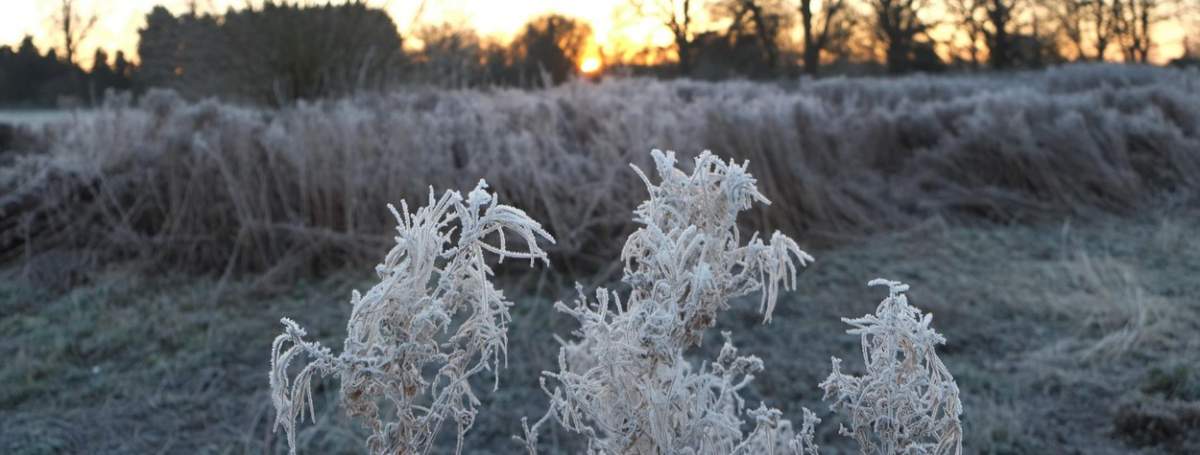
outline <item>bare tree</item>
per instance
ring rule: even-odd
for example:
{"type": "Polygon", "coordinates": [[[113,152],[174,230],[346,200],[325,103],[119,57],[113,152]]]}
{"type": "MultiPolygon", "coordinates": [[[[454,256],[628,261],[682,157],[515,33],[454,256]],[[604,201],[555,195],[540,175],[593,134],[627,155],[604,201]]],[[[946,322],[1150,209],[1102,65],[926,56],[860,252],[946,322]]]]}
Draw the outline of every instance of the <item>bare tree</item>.
{"type": "Polygon", "coordinates": [[[1000,69],[1006,69],[1012,66],[1014,57],[1014,31],[1009,29],[1016,24],[1015,13],[1020,4],[1018,0],[981,0],[983,10],[987,19],[982,30],[989,53],[989,60],[993,68],[1000,69]]]}
{"type": "Polygon", "coordinates": [[[1072,45],[1075,50],[1077,59],[1082,60],[1087,58],[1084,46],[1084,9],[1087,0],[1059,0],[1051,7],[1058,24],[1059,34],[1072,45]]]}
{"type": "Polygon", "coordinates": [[[830,0],[824,1],[800,0],[799,9],[804,38],[804,67],[807,74],[816,75],[819,70],[821,53],[839,45],[849,39],[853,26],[853,16],[849,14],[847,0],[830,0]]]}
{"type": "Polygon", "coordinates": [[[739,7],[747,13],[753,24],[759,43],[765,54],[768,71],[773,71],[778,67],[779,55],[779,47],[777,41],[779,33],[783,26],[785,21],[783,16],[777,12],[769,11],[774,5],[768,4],[768,0],[738,0],[739,7]]]}
{"type": "Polygon", "coordinates": [[[1100,61],[1104,60],[1108,49],[1117,35],[1116,14],[1117,9],[1116,5],[1119,0],[1088,0],[1086,4],[1086,12],[1092,19],[1093,42],[1096,53],[1094,59],[1100,61]]]}
{"type": "Polygon", "coordinates": [[[919,37],[927,33],[929,27],[919,16],[919,12],[930,5],[930,0],[868,0],[867,3],[871,9],[874,17],[873,33],[879,44],[883,46],[887,65],[889,72],[896,73],[907,70],[919,37]]]}
{"type": "Polygon", "coordinates": [[[592,31],[590,25],[582,20],[556,14],[548,14],[534,18],[525,24],[521,32],[515,37],[510,45],[510,55],[518,69],[518,83],[523,86],[534,86],[539,81],[544,85],[560,84],[578,72],[578,66],[592,37],[592,31]]]}
{"type": "Polygon", "coordinates": [[[693,27],[693,21],[697,13],[702,6],[703,0],[630,0],[630,5],[642,16],[653,17],[659,20],[669,29],[673,36],[673,44],[675,48],[678,60],[679,73],[683,75],[690,74],[693,64],[692,52],[696,31],[693,27]]]}
{"type": "Polygon", "coordinates": [[[65,60],[69,63],[75,64],[75,57],[79,46],[88,36],[98,20],[96,13],[82,14],[75,0],[60,0],[52,19],[55,31],[61,34],[62,48],[65,60]]]}
{"type": "Polygon", "coordinates": [[[462,88],[481,84],[486,76],[484,52],[484,44],[474,30],[460,25],[446,22],[439,25],[426,25],[414,31],[414,36],[422,42],[421,50],[414,54],[415,78],[422,82],[453,88],[462,88]]]}
{"type": "Polygon", "coordinates": [[[980,43],[983,39],[984,20],[979,16],[979,7],[982,0],[947,0],[946,6],[948,11],[956,20],[959,32],[964,33],[969,41],[968,51],[972,67],[976,68],[980,67],[980,43]]]}
{"type": "Polygon", "coordinates": [[[729,46],[738,47],[740,42],[756,48],[757,58],[753,58],[753,65],[759,75],[771,75],[779,68],[782,32],[792,26],[791,20],[794,16],[791,5],[783,0],[718,0],[710,4],[710,18],[717,22],[728,20],[728,24],[723,31],[724,39],[729,46]]]}
{"type": "Polygon", "coordinates": [[[1114,0],[1114,19],[1115,31],[1126,61],[1144,63],[1148,62],[1153,43],[1152,38],[1152,29],[1165,18],[1162,10],[1167,2],[1160,0],[1114,0]]]}
{"type": "Polygon", "coordinates": [[[1117,38],[1117,24],[1118,0],[1058,0],[1055,5],[1055,13],[1058,18],[1061,34],[1072,43],[1076,50],[1078,59],[1085,60],[1104,60],[1107,51],[1117,38]],[[1093,53],[1089,55],[1088,50],[1089,43],[1093,53]]]}
{"type": "Polygon", "coordinates": [[[951,0],[947,6],[952,13],[958,16],[958,21],[971,38],[972,46],[972,61],[978,64],[977,44],[981,39],[988,51],[988,60],[994,69],[1005,69],[1013,66],[1015,57],[1016,26],[1019,9],[1022,5],[1020,0],[951,0]]]}

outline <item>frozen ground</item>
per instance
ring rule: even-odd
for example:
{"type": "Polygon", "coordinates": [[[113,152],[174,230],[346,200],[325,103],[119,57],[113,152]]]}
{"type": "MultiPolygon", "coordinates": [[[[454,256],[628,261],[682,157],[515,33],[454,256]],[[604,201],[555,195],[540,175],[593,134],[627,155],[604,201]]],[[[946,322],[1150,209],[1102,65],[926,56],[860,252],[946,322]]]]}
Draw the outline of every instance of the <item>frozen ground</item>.
{"type": "MultiPolygon", "coordinates": [[[[842,356],[851,371],[860,366],[857,338],[845,334],[839,317],[866,314],[884,295],[864,284],[879,275],[912,283],[911,302],[934,314],[934,323],[949,339],[942,356],[960,383],[965,407],[966,446],[969,453],[1197,453],[1200,445],[1200,285],[1199,213],[1175,208],[1124,218],[1064,221],[1033,226],[948,227],[935,219],[901,232],[862,239],[831,249],[813,251],[819,261],[802,275],[800,289],[781,302],[773,323],[761,326],[756,300],[739,303],[718,328],[732,330],[742,350],[762,357],[768,368],[755,383],[751,403],[763,395],[795,419],[802,404],[821,412],[820,440],[825,449],[850,450],[847,441],[835,435],[837,422],[821,403],[817,383],[829,372],[829,356],[842,356]]],[[[37,262],[5,269],[0,289],[0,437],[0,453],[253,453],[285,451],[286,444],[271,429],[273,414],[267,395],[268,350],[282,314],[295,318],[326,343],[339,347],[351,286],[366,287],[369,270],[267,290],[249,279],[223,282],[180,274],[155,275],[131,266],[77,272],[88,284],[64,290],[60,267],[37,262]]],[[[520,448],[508,438],[519,431],[519,417],[540,415],[547,401],[536,387],[536,373],[551,366],[557,349],[551,335],[568,336],[572,321],[550,311],[553,295],[529,295],[517,301],[510,337],[510,366],[502,374],[500,393],[484,392],[485,406],[467,445],[482,453],[516,453],[520,448]]],[[[362,453],[361,429],[341,416],[334,400],[335,382],[327,381],[318,390],[318,423],[303,425],[302,453],[362,453]]],[[[577,441],[563,434],[546,438],[549,448],[572,453],[577,441]]]]}

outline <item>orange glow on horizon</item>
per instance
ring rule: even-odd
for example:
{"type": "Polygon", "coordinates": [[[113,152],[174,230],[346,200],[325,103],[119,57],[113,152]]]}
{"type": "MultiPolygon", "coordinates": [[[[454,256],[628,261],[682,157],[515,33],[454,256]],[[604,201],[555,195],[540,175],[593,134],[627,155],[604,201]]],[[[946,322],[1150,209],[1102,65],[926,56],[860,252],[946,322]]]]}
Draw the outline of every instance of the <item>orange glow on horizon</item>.
{"type": "MultiPolygon", "coordinates": [[[[559,13],[588,22],[594,32],[594,51],[576,63],[583,72],[587,57],[595,56],[598,60],[597,72],[606,66],[626,63],[647,64],[673,60],[672,36],[658,18],[637,16],[630,9],[628,0],[594,0],[583,2],[564,2],[560,0],[524,0],[516,2],[495,2],[491,0],[437,0],[429,2],[386,0],[363,0],[370,6],[385,9],[390,15],[407,42],[421,26],[448,23],[469,27],[484,37],[505,41],[519,31],[525,21],[542,14],[559,13]]],[[[228,8],[262,4],[264,0],[76,0],[85,15],[96,15],[99,20],[89,36],[80,46],[79,61],[90,69],[93,52],[98,46],[107,49],[110,60],[119,51],[123,51],[127,60],[137,62],[138,28],[145,26],[145,15],[156,5],[166,6],[173,14],[182,14],[195,6],[200,13],[220,14],[228,8]]],[[[16,46],[25,34],[33,36],[35,43],[42,51],[60,44],[51,20],[56,2],[47,0],[24,0],[6,3],[5,15],[0,15],[0,45],[16,46]]],[[[1190,10],[1165,20],[1154,32],[1154,45],[1151,61],[1162,64],[1183,54],[1183,41],[1200,14],[1190,10]]],[[[950,47],[961,49],[963,44],[939,29],[939,37],[948,40],[938,52],[949,58],[950,47]]],[[[721,25],[709,22],[704,14],[695,21],[700,30],[721,25]]],[[[350,0],[298,0],[306,4],[341,3],[350,0]]]]}

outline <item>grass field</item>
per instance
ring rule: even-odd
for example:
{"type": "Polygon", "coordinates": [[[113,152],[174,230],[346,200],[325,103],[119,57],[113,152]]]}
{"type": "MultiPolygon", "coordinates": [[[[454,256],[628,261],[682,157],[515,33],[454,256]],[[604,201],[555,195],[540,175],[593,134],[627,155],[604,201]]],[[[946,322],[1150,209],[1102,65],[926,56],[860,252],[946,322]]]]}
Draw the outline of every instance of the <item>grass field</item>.
{"type": "Polygon", "coordinates": [[[629,163],[650,169],[649,149],[677,150],[684,160],[708,148],[722,157],[750,161],[764,194],[781,208],[753,213],[748,226],[782,230],[810,245],[904,227],[934,216],[971,221],[1030,222],[1097,213],[1129,213],[1166,195],[1190,197],[1200,183],[1200,72],[1147,67],[1081,66],[999,76],[916,76],[894,79],[831,79],[785,84],[618,79],[597,84],[574,83],[542,91],[410,91],[302,104],[282,110],[248,108],[211,101],[187,102],[168,92],[149,92],[135,105],[119,104],[38,131],[12,165],[0,167],[0,211],[16,215],[0,231],[0,259],[12,258],[18,244],[35,252],[65,247],[88,249],[101,259],[139,257],[168,267],[268,274],[280,278],[373,263],[390,242],[391,220],[384,207],[405,197],[413,204],[433,186],[439,190],[468,188],[485,177],[505,202],[522,208],[557,236],[550,256],[572,276],[609,269],[632,224],[628,213],[644,198],[629,163]]]}
{"type": "MultiPolygon", "coordinates": [[[[544,414],[548,400],[536,382],[541,371],[555,369],[558,344],[578,323],[553,309],[554,300],[573,298],[571,283],[614,285],[631,211],[646,196],[628,163],[647,168],[651,147],[677,149],[685,158],[709,147],[722,156],[747,159],[772,207],[750,212],[746,228],[783,230],[818,259],[800,275],[799,289],[782,297],[770,325],[762,325],[756,298],[736,303],[694,356],[713,359],[720,330],[731,330],[742,352],[760,356],[767,366],[747,393],[750,406],[763,399],[795,421],[804,405],[822,417],[817,440],[829,454],[852,451],[816,385],[829,374],[829,356],[841,357],[848,372],[862,372],[859,341],[839,318],[868,314],[886,294],[866,282],[880,276],[909,282],[911,303],[930,313],[949,342],[939,350],[961,389],[966,453],[1198,453],[1200,445],[1200,242],[1200,73],[1152,68],[1085,66],[1004,75],[823,80],[784,84],[631,80],[571,84],[544,91],[415,91],[263,110],[150,92],[139,101],[25,127],[13,150],[0,150],[0,440],[1,453],[284,453],[284,434],[271,432],[275,413],[268,395],[268,353],[282,316],[292,317],[326,345],[341,346],[352,288],[366,290],[394,232],[384,203],[422,200],[428,188],[466,189],[485,176],[503,202],[523,208],[558,238],[545,273],[505,262],[497,282],[514,303],[507,367],[495,394],[485,373],[481,412],[465,444],[472,453],[519,453],[520,418],[544,414]]],[[[300,425],[300,453],[362,453],[365,429],[342,416],[333,380],[317,386],[317,423],[300,425]]],[[[579,437],[554,431],[541,439],[548,453],[575,453],[582,448],[579,437]]]]}
{"type": "MultiPolygon", "coordinates": [[[[857,277],[884,275],[914,283],[912,302],[931,312],[949,340],[943,356],[962,388],[967,447],[971,453],[1184,453],[1200,450],[1196,432],[1200,410],[1200,340],[1193,336],[1200,327],[1200,284],[1192,275],[1200,269],[1199,216],[1193,210],[1142,214],[1137,221],[1113,218],[1083,223],[1074,221],[1030,227],[955,228],[936,222],[814,253],[819,261],[802,275],[800,289],[782,301],[771,325],[760,325],[756,301],[741,302],[719,328],[733,329],[742,350],[762,357],[769,367],[750,392],[791,413],[804,404],[830,420],[816,384],[825,377],[830,354],[845,358],[850,368],[861,367],[856,338],[845,334],[839,316],[867,313],[882,296],[857,277]]],[[[320,339],[334,345],[344,336],[348,289],[365,287],[367,273],[347,272],[264,295],[247,279],[223,284],[182,274],[145,277],[135,269],[115,267],[94,274],[87,284],[65,290],[33,285],[12,268],[1,286],[0,350],[7,360],[2,374],[0,448],[7,453],[147,453],[160,452],[254,453],[286,450],[282,435],[271,432],[273,414],[266,392],[267,347],[278,329],[278,315],[294,315],[320,339]]],[[[483,452],[515,452],[521,448],[508,438],[519,433],[519,417],[539,415],[546,403],[536,384],[536,371],[553,368],[556,351],[551,336],[573,327],[569,320],[550,311],[553,292],[517,297],[508,365],[499,395],[489,395],[467,445],[483,452]]],[[[332,380],[318,388],[318,424],[301,428],[304,453],[353,453],[361,451],[361,429],[339,415],[332,380]]],[[[849,446],[826,425],[820,441],[828,449],[849,446]]],[[[554,434],[551,449],[579,448],[577,439],[554,434]]]]}

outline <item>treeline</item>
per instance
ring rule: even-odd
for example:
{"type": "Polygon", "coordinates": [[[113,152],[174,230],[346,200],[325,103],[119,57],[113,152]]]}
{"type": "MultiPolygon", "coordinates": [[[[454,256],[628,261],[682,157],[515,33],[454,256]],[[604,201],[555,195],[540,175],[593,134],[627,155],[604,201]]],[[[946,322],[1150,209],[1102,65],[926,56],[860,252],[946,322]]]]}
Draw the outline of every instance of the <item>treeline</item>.
{"type": "Polygon", "coordinates": [[[1072,61],[1118,61],[1147,63],[1156,45],[1154,31],[1173,15],[1194,14],[1186,0],[1050,0],[1038,3],[1020,0],[629,0],[616,11],[630,20],[655,22],[674,37],[670,45],[629,50],[601,49],[593,40],[588,22],[556,14],[531,18],[508,43],[481,36],[472,29],[451,24],[429,25],[413,31],[408,53],[388,14],[355,1],[335,6],[299,6],[269,2],[257,9],[229,10],[222,17],[189,12],[175,17],[161,7],[150,14],[138,48],[148,73],[160,76],[146,79],[148,84],[174,86],[188,93],[232,92],[255,100],[275,102],[333,94],[390,84],[421,83],[449,87],[504,86],[530,87],[561,82],[575,75],[585,54],[603,59],[607,72],[716,80],[733,77],[774,78],[804,74],[867,74],[1039,68],[1072,61]],[[168,56],[156,49],[172,49],[168,56]]]}
{"type": "Polygon", "coordinates": [[[481,39],[472,32],[447,25],[423,27],[417,34],[421,50],[406,52],[394,21],[383,11],[356,1],[338,5],[308,6],[268,3],[257,9],[231,10],[220,16],[189,12],[174,16],[166,8],[156,7],[147,17],[146,27],[141,29],[138,50],[142,61],[137,80],[146,86],[170,87],[189,97],[215,95],[277,106],[294,100],[338,96],[363,90],[377,90],[400,84],[417,83],[449,87],[503,86],[532,87],[559,84],[573,76],[593,33],[586,22],[558,15],[547,15],[530,20],[509,43],[481,39]]]}
{"type": "MultiPolygon", "coordinates": [[[[666,47],[626,50],[606,49],[605,64],[611,71],[713,80],[735,77],[776,78],[807,74],[897,74],[923,72],[1035,69],[1070,62],[1114,61],[1147,64],[1163,43],[1155,42],[1156,31],[1171,19],[1183,24],[1200,13],[1198,0],[1050,0],[1035,2],[1024,0],[630,0],[616,11],[622,16],[656,23],[673,38],[666,47]]],[[[472,29],[443,26],[416,31],[415,36],[426,46],[415,55],[435,81],[458,81],[461,74],[487,74],[503,45],[480,38],[472,29]],[[449,66],[438,62],[458,62],[449,66]]],[[[1199,54],[1194,37],[1185,40],[1185,53],[1172,64],[1195,64],[1199,54]]],[[[495,75],[488,80],[506,80],[495,75]]]]}
{"type": "MultiPolygon", "coordinates": [[[[140,32],[136,69],[119,52],[112,62],[98,50],[95,69],[87,71],[52,51],[40,53],[27,38],[16,51],[0,47],[0,85],[4,104],[95,103],[107,89],[170,87],[190,98],[214,96],[256,104],[273,105],[412,84],[457,88],[489,86],[538,87],[560,83],[577,75],[584,57],[603,59],[606,73],[703,79],[792,77],[802,74],[869,74],[1037,68],[1074,61],[1148,62],[1155,46],[1154,31],[1169,15],[1186,13],[1188,0],[1049,0],[1041,3],[1018,0],[630,0],[617,11],[632,19],[656,22],[674,37],[668,46],[621,50],[598,47],[588,22],[559,15],[534,17],[508,42],[482,37],[472,29],[449,24],[424,26],[403,38],[390,15],[359,0],[338,4],[308,5],[268,1],[261,6],[231,9],[220,15],[192,10],[177,15],[160,6],[150,11],[140,32]]],[[[1195,53],[1189,52],[1177,62],[1196,63],[1195,53]]]]}
{"type": "Polygon", "coordinates": [[[857,71],[899,73],[953,69],[1011,69],[1034,68],[1074,61],[1120,61],[1130,63],[1148,63],[1157,44],[1154,39],[1156,29],[1166,21],[1196,14],[1200,4],[1192,0],[861,0],[630,0],[632,7],[642,15],[656,18],[675,38],[669,50],[676,56],[678,74],[705,76],[705,67],[716,49],[735,48],[727,68],[743,75],[777,75],[799,70],[815,76],[832,64],[837,72],[857,71]]]}
{"type": "Polygon", "coordinates": [[[93,66],[90,70],[84,70],[80,65],[59,56],[54,48],[42,53],[29,37],[25,37],[15,50],[10,46],[0,46],[0,105],[32,107],[93,104],[99,101],[108,89],[129,90],[133,85],[132,77],[134,68],[122,52],[118,51],[113,59],[103,49],[96,49],[93,66]]]}
{"type": "Polygon", "coordinates": [[[281,104],[292,100],[341,95],[362,90],[383,88],[399,78],[403,63],[402,40],[395,23],[383,10],[371,8],[360,1],[337,5],[303,6],[267,2],[262,8],[231,9],[221,16],[190,12],[176,16],[163,7],[157,6],[147,15],[145,27],[139,30],[138,51],[141,63],[136,80],[145,86],[168,87],[189,95],[200,96],[215,95],[265,104],[281,104]]]}
{"type": "Polygon", "coordinates": [[[191,98],[214,95],[275,106],[295,100],[339,96],[364,90],[379,90],[400,84],[417,83],[451,87],[502,86],[531,87],[562,83],[574,75],[585,48],[593,38],[590,26],[584,22],[559,15],[546,15],[531,20],[509,44],[479,39],[476,35],[448,25],[423,27],[417,34],[423,44],[418,51],[404,52],[404,41],[388,13],[357,1],[338,5],[306,6],[269,2],[256,9],[230,10],[221,16],[191,12],[175,15],[160,6],[148,13],[146,27],[140,30],[138,51],[141,61],[136,80],[145,86],[170,87],[191,98]]]}

